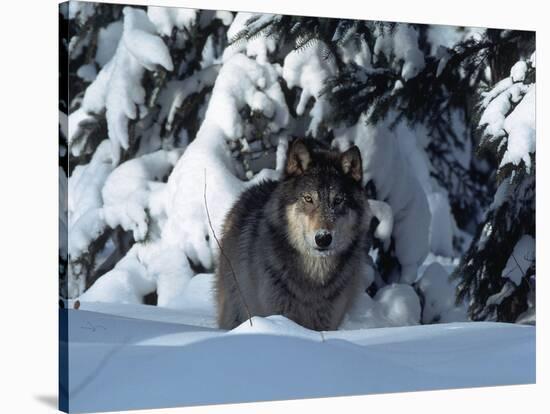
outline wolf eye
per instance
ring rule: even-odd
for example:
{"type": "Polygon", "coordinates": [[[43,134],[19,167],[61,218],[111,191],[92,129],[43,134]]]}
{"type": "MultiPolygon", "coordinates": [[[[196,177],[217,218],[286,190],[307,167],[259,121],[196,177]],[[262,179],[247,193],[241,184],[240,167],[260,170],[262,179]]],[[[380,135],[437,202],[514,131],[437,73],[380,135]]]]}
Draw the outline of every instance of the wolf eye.
{"type": "Polygon", "coordinates": [[[309,195],[304,195],[303,198],[307,203],[312,203],[313,201],[312,197],[309,195]]]}
{"type": "Polygon", "coordinates": [[[336,196],[334,199],[334,204],[337,205],[341,204],[344,200],[343,197],[339,196],[336,196]]]}

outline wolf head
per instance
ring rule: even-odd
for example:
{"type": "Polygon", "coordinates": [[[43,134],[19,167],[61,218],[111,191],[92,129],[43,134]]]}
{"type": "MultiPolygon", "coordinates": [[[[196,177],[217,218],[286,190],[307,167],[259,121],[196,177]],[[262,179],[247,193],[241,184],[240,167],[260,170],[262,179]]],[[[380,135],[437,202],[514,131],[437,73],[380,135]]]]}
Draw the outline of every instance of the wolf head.
{"type": "Polygon", "coordinates": [[[365,213],[368,213],[368,205],[365,192],[362,186],[362,163],[359,149],[355,146],[342,153],[328,150],[316,141],[297,139],[288,150],[284,181],[285,211],[288,228],[289,241],[301,254],[317,257],[326,257],[343,252],[356,242],[365,225],[365,213]]]}

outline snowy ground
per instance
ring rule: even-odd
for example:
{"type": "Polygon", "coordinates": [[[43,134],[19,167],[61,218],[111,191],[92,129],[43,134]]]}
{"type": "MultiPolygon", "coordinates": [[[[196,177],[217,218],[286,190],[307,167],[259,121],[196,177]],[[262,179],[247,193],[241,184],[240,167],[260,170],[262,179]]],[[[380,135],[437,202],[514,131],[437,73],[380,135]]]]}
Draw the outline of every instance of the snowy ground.
{"type": "Polygon", "coordinates": [[[170,309],[145,305],[81,302],[79,310],[69,310],[69,377],[70,411],[84,412],[317,397],[531,383],[535,382],[535,327],[495,323],[455,323],[368,329],[343,330],[319,333],[305,329],[283,317],[253,318],[253,327],[247,322],[229,333],[216,329],[212,300],[204,292],[209,279],[205,274],[187,289],[186,309],[170,309]]]}

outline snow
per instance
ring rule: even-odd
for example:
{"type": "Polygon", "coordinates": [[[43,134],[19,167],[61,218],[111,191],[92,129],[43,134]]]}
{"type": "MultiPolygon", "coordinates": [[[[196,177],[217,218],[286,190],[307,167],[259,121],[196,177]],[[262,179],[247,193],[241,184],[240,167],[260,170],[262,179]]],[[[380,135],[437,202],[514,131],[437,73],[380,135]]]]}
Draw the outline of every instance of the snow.
{"type": "Polygon", "coordinates": [[[84,24],[88,19],[94,15],[96,5],[90,2],[70,1],[68,4],[68,11],[69,9],[68,15],[69,19],[77,19],[80,24],[84,24]]]}
{"type": "Polygon", "coordinates": [[[97,48],[95,57],[95,61],[102,67],[106,65],[109,62],[116,52],[117,46],[123,34],[123,23],[119,21],[111,23],[105,27],[100,28],[98,32],[97,43],[97,48]]]}
{"type": "Polygon", "coordinates": [[[393,221],[394,219],[392,210],[389,204],[376,200],[368,200],[370,210],[374,217],[375,217],[380,221],[374,232],[374,236],[385,243],[385,248],[387,249],[391,240],[391,236],[393,229],[393,221]]]}
{"type": "Polygon", "coordinates": [[[87,251],[88,245],[102,233],[106,225],[101,214],[102,201],[101,190],[108,176],[113,169],[112,159],[108,140],[104,140],[98,147],[89,164],[76,166],[68,181],[68,199],[69,243],[69,254],[72,260],[76,260],[87,251]]]}
{"type": "Polygon", "coordinates": [[[523,277],[535,261],[535,239],[530,235],[527,234],[522,236],[516,244],[511,255],[508,260],[501,276],[509,279],[514,282],[516,286],[519,286],[523,277]]]}
{"type": "Polygon", "coordinates": [[[524,84],[528,67],[527,62],[519,60],[512,68],[509,77],[500,81],[489,91],[482,94],[481,108],[483,112],[478,125],[484,130],[484,138],[492,140],[502,138],[499,144],[499,151],[504,147],[505,149],[499,166],[499,170],[508,165],[519,165],[522,161],[528,174],[531,170],[532,164],[531,158],[535,152],[536,142],[536,123],[535,119],[536,107],[536,84],[524,84]]]}
{"type": "Polygon", "coordinates": [[[174,28],[181,30],[185,29],[190,30],[191,26],[195,24],[199,11],[196,9],[162,7],[154,6],[148,6],[147,11],[147,15],[151,22],[156,26],[158,33],[164,36],[170,36],[174,28]]]}
{"type": "Polygon", "coordinates": [[[345,63],[353,62],[357,65],[366,69],[372,68],[372,54],[367,43],[365,42],[359,42],[354,36],[350,36],[348,40],[341,46],[342,58],[345,63]]]}
{"type": "MultiPolygon", "coordinates": [[[[439,182],[432,177],[431,173],[434,169],[426,152],[425,148],[433,139],[427,129],[420,124],[413,127],[402,121],[394,127],[394,132],[397,137],[401,152],[410,165],[410,169],[423,189],[426,196],[431,217],[429,227],[429,250],[436,255],[451,257],[455,255],[453,241],[458,231],[451,209],[447,190],[441,186],[439,182]]],[[[457,160],[465,168],[470,168],[469,163],[471,156],[471,145],[467,141],[463,148],[453,147],[453,153],[457,160]]],[[[459,137],[463,132],[463,123],[456,111],[451,114],[451,122],[454,133],[459,137]]]]}
{"type": "MultiPolygon", "coordinates": [[[[256,36],[246,41],[238,41],[230,44],[224,52],[223,59],[225,61],[229,59],[234,55],[238,53],[244,53],[249,57],[253,57],[259,62],[264,63],[268,63],[268,55],[274,52],[277,46],[274,38],[261,35],[262,36],[256,36]]],[[[227,38],[231,42],[239,32],[246,30],[246,22],[253,18],[260,18],[264,15],[264,19],[270,18],[274,15],[259,14],[244,12],[239,12],[236,15],[227,32],[227,38]]]]}
{"type": "Polygon", "coordinates": [[[122,37],[112,58],[102,69],[93,83],[87,88],[82,103],[80,118],[86,113],[101,113],[105,108],[107,121],[109,138],[112,144],[112,150],[114,163],[118,164],[121,154],[121,149],[127,149],[129,145],[128,124],[130,120],[135,120],[144,115],[146,111],[145,105],[145,91],[141,83],[142,77],[145,70],[154,70],[157,66],[161,66],[170,71],[174,69],[169,52],[164,42],[156,34],[156,29],[143,10],[126,7],[123,9],[124,19],[124,28],[122,37]]]}
{"type": "Polygon", "coordinates": [[[362,294],[358,299],[340,327],[342,329],[376,328],[383,327],[417,325],[420,323],[420,316],[421,312],[420,303],[418,297],[411,286],[404,284],[390,284],[380,289],[372,300],[367,294],[362,294]]]}
{"type": "Polygon", "coordinates": [[[71,411],[82,412],[119,410],[335,396],[531,383],[535,383],[535,327],[493,323],[463,323],[325,332],[321,333],[307,330],[280,316],[253,319],[253,327],[247,321],[233,331],[227,332],[176,321],[186,313],[143,305],[111,305],[107,315],[101,305],[82,302],[79,310],[68,310],[69,333],[68,356],[69,384],[63,384],[68,391],[71,411]]]}
{"type": "Polygon", "coordinates": [[[240,138],[243,132],[243,121],[239,111],[246,105],[270,118],[268,126],[275,133],[288,123],[289,116],[275,70],[270,65],[264,66],[242,54],[236,54],[225,63],[216,80],[210,104],[205,115],[205,119],[195,139],[188,147],[175,168],[168,181],[168,192],[167,221],[163,231],[163,238],[182,247],[186,255],[195,263],[199,263],[208,269],[213,267],[213,253],[218,250],[209,226],[204,199],[205,175],[207,189],[206,198],[213,227],[216,235],[220,234],[223,218],[246,184],[238,177],[234,159],[226,142],[240,138]]]}
{"type": "Polygon", "coordinates": [[[86,110],[82,107],[79,108],[68,115],[67,128],[68,126],[67,135],[67,140],[69,145],[69,149],[71,153],[75,156],[81,155],[85,147],[86,143],[83,139],[80,139],[81,128],[85,123],[93,120],[92,115],[88,114],[86,110]]]}
{"type": "MultiPolygon", "coordinates": [[[[242,53],[249,57],[254,58],[259,62],[263,64],[268,63],[268,56],[273,53],[277,47],[276,41],[273,37],[259,36],[255,36],[247,41],[242,40],[231,43],[224,51],[223,56],[224,61],[228,60],[237,53],[242,53]]],[[[269,19],[274,15],[268,14],[269,15],[255,13],[239,12],[232,21],[231,25],[227,31],[227,39],[232,42],[239,33],[246,29],[246,22],[253,18],[260,18],[264,15],[264,20],[269,19]]]]}
{"type": "Polygon", "coordinates": [[[417,282],[417,286],[424,299],[424,304],[422,318],[422,323],[426,324],[439,322],[442,323],[454,322],[467,320],[467,311],[463,303],[459,306],[455,305],[456,287],[456,283],[449,280],[449,274],[441,264],[436,261],[427,266],[419,281],[417,282]]]}
{"type": "Polygon", "coordinates": [[[448,62],[451,57],[452,56],[450,52],[447,48],[440,46],[436,52],[436,56],[439,60],[438,65],[436,72],[436,77],[439,77],[445,68],[448,62]]]}
{"type": "Polygon", "coordinates": [[[456,225],[452,214],[448,197],[444,192],[433,192],[427,195],[431,217],[430,232],[429,238],[430,240],[430,251],[437,255],[450,257],[454,256],[453,237],[455,233],[456,225]]]}
{"type": "Polygon", "coordinates": [[[307,132],[317,137],[320,124],[325,119],[330,107],[325,96],[319,96],[325,84],[324,83],[327,78],[336,74],[337,68],[335,62],[330,59],[326,59],[323,54],[327,47],[322,41],[318,40],[308,47],[290,52],[284,59],[283,72],[283,78],[286,82],[289,88],[299,87],[301,90],[300,98],[296,108],[297,115],[303,115],[310,98],[314,98],[315,102],[309,113],[312,119],[308,128],[307,132]]]}
{"type": "Polygon", "coordinates": [[[526,74],[528,67],[526,62],[520,60],[513,65],[510,72],[511,77],[513,82],[522,82],[525,80],[526,74]]]}
{"type": "Polygon", "coordinates": [[[453,26],[430,24],[427,29],[427,38],[431,47],[430,53],[433,55],[437,55],[437,51],[441,46],[452,50],[459,42],[471,39],[481,40],[487,29],[486,28],[472,27],[465,27],[453,26]]]}
{"type": "Polygon", "coordinates": [[[481,117],[479,124],[481,127],[486,126],[484,130],[484,134],[494,137],[500,137],[506,134],[504,127],[506,117],[512,108],[512,103],[518,103],[529,88],[529,86],[518,83],[512,85],[497,96],[487,105],[481,117]]]}
{"type": "Polygon", "coordinates": [[[97,71],[94,65],[92,64],[87,64],[79,67],[77,71],[77,76],[78,76],[82,79],[87,82],[91,82],[95,79],[97,75],[97,71]]]}
{"type": "Polygon", "coordinates": [[[144,296],[155,290],[155,284],[153,279],[147,274],[145,266],[139,261],[139,255],[142,245],[136,243],[123,258],[117,262],[115,268],[105,274],[101,277],[87,290],[83,294],[79,296],[79,301],[102,302],[117,302],[123,304],[128,303],[141,304],[144,296]]]}
{"type": "Polygon", "coordinates": [[[501,160],[500,167],[510,164],[517,165],[523,161],[529,173],[531,166],[531,156],[535,153],[536,145],[536,99],[535,86],[531,85],[522,100],[506,118],[503,124],[503,128],[508,134],[506,151],[501,160]]]}
{"type": "Polygon", "coordinates": [[[171,151],[161,150],[132,159],[118,166],[107,178],[102,189],[103,207],[103,216],[106,222],[112,229],[120,225],[124,230],[133,232],[134,241],[143,241],[148,234],[149,228],[150,214],[159,214],[160,209],[155,207],[156,198],[153,193],[165,187],[161,182],[171,171],[181,155],[181,150],[177,149],[171,151]]]}
{"type": "MultiPolygon", "coordinates": [[[[172,126],[177,111],[191,94],[200,92],[207,87],[213,86],[217,77],[219,70],[219,65],[212,65],[197,72],[181,81],[171,81],[163,93],[172,95],[169,100],[172,102],[167,117],[166,129],[171,130],[172,126]]],[[[166,99],[162,95],[159,100],[166,99]]],[[[163,114],[161,114],[160,118],[163,118],[163,114]]]]}
{"type": "Polygon", "coordinates": [[[382,125],[373,126],[366,123],[362,116],[354,127],[342,128],[335,132],[336,139],[352,142],[360,149],[362,157],[364,184],[373,179],[377,192],[377,199],[388,203],[391,207],[393,214],[393,230],[392,234],[395,244],[396,256],[402,268],[400,282],[412,284],[417,278],[417,270],[424,260],[429,251],[429,240],[430,212],[428,203],[424,192],[414,173],[409,162],[402,153],[395,134],[382,125]]]}
{"type": "MultiPolygon", "coordinates": [[[[217,248],[210,226],[211,221],[215,234],[220,235],[224,217],[236,198],[246,187],[265,177],[274,178],[278,175],[264,171],[248,183],[240,179],[227,142],[240,137],[243,131],[243,121],[239,111],[246,105],[270,118],[269,126],[275,133],[286,125],[289,116],[279,84],[276,70],[270,65],[264,66],[242,54],[237,54],[227,61],[218,75],[212,93],[212,99],[197,135],[180,158],[181,150],[162,150],[133,159],[118,166],[104,183],[102,196],[105,202],[100,217],[111,227],[119,226],[133,232],[134,240],[138,242],[112,270],[104,275],[81,296],[81,300],[140,304],[146,294],[156,291],[160,306],[179,307],[179,298],[193,275],[187,260],[208,269],[213,269],[217,248]],[[171,173],[166,184],[159,182],[167,173],[171,173]],[[207,201],[210,219],[206,213],[205,196],[207,201]]],[[[216,71],[208,79],[214,79],[216,71]]]]}
{"type": "Polygon", "coordinates": [[[424,53],[419,49],[418,40],[418,33],[415,28],[407,24],[397,24],[393,33],[390,33],[389,29],[384,28],[376,40],[373,51],[376,56],[383,53],[389,61],[393,55],[396,61],[401,63],[401,77],[406,81],[411,79],[418,75],[425,67],[424,53]]]}

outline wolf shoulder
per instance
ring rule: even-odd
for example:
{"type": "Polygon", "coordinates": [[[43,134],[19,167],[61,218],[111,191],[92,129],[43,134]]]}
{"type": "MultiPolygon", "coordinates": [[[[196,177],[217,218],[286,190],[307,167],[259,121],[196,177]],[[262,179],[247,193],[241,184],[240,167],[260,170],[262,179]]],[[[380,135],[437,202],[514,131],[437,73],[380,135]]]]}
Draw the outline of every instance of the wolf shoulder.
{"type": "Polygon", "coordinates": [[[259,213],[263,211],[268,201],[278,185],[278,181],[269,180],[265,180],[248,188],[240,195],[238,199],[232,207],[226,217],[224,227],[224,233],[228,232],[233,228],[240,228],[247,223],[244,223],[256,213],[259,213]]]}

